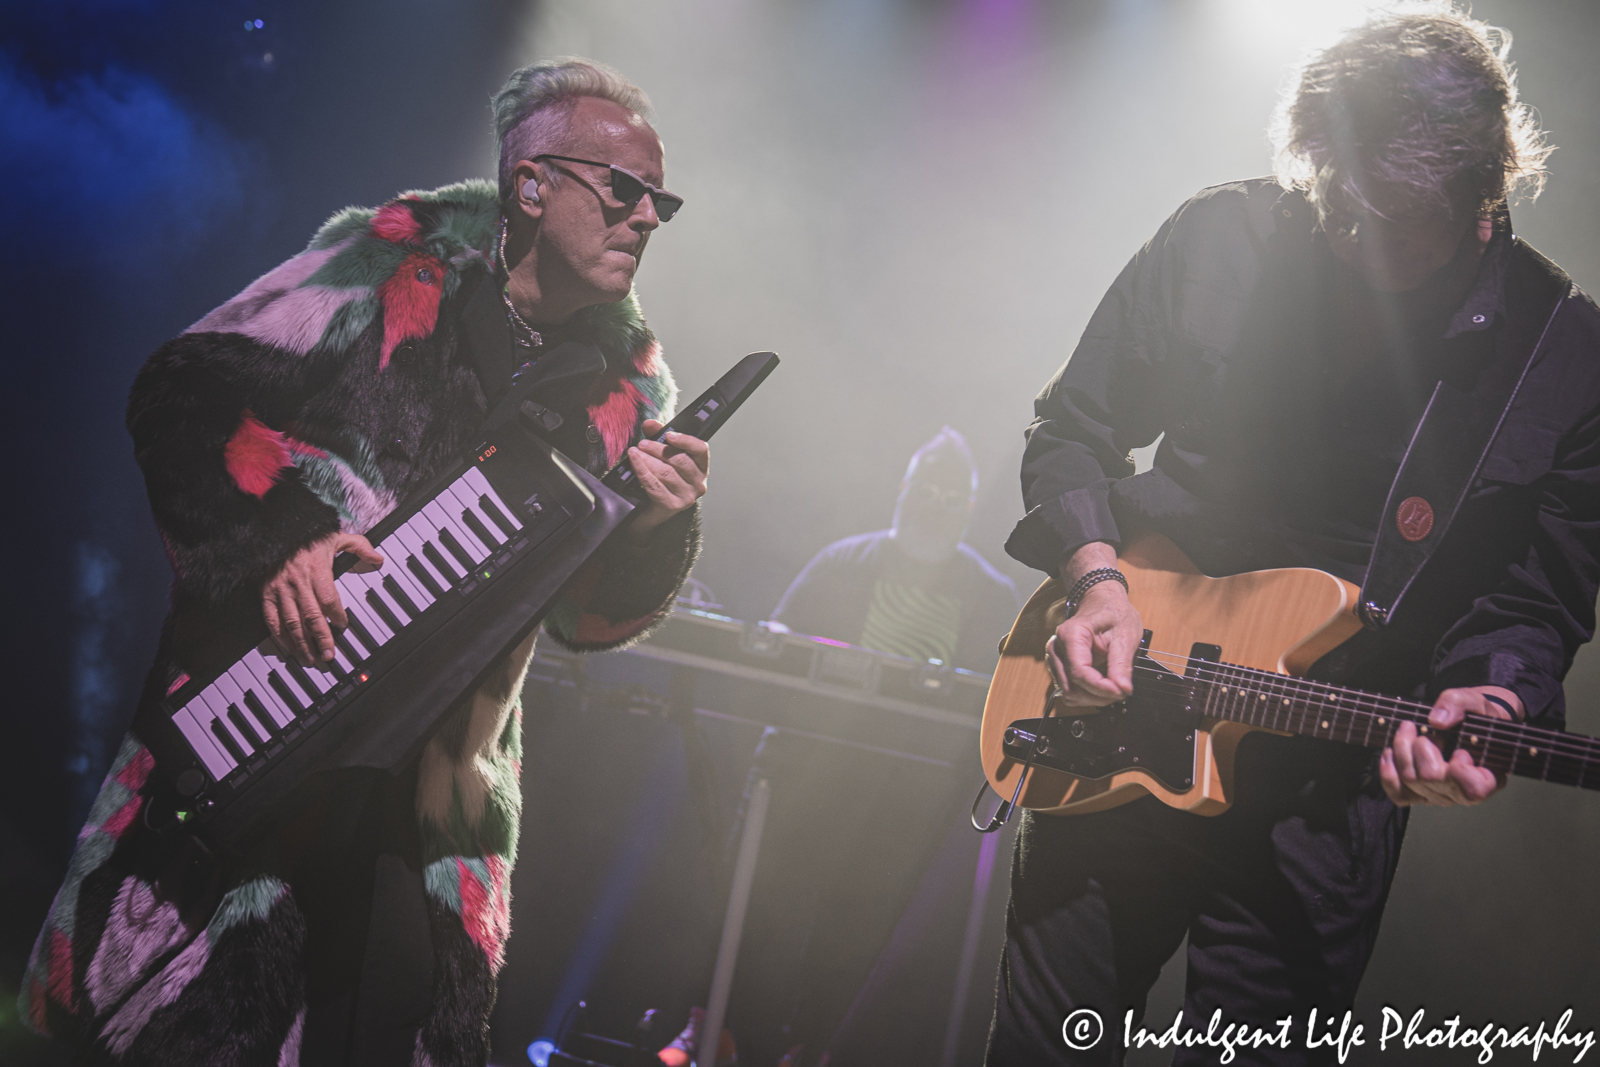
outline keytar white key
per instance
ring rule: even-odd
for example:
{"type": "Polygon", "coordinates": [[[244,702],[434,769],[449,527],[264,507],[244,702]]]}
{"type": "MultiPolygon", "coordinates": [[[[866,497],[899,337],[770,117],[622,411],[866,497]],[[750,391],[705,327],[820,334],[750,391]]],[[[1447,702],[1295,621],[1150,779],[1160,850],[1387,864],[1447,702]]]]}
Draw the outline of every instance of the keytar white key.
{"type": "Polygon", "coordinates": [[[463,525],[467,525],[464,513],[469,514],[481,524],[493,542],[491,543],[479,539],[491,552],[506,541],[507,536],[481,508],[477,495],[461,480],[452,485],[449,491],[458,501],[459,507],[455,513],[463,516],[463,525]]]}
{"type": "MultiPolygon", "coordinates": [[[[370,586],[363,583],[352,587],[352,598],[346,610],[353,612],[366,628],[373,640],[380,647],[388,643],[394,636],[392,631],[366,600],[366,594],[370,586]]],[[[369,653],[377,650],[369,648],[369,653]]]]}
{"type": "MultiPolygon", "coordinates": [[[[410,615],[383,586],[384,575],[380,571],[368,576],[369,580],[367,597],[376,596],[379,601],[390,613],[402,629],[412,621],[410,615]]],[[[392,625],[390,630],[397,630],[392,625]]]]}
{"type": "Polygon", "coordinates": [[[264,653],[263,658],[269,668],[273,670],[292,698],[299,703],[302,710],[315,704],[315,695],[307,693],[288,669],[285,660],[275,653],[264,653]]]}
{"type": "Polygon", "coordinates": [[[187,705],[173,716],[173,721],[213,779],[220,782],[237,766],[236,762],[211,735],[209,729],[198,723],[187,705]]]}
{"type": "Polygon", "coordinates": [[[491,555],[497,546],[486,543],[474,533],[465,520],[464,513],[471,512],[476,516],[476,504],[475,497],[463,488],[459,493],[453,485],[440,495],[441,502],[446,502],[451,516],[456,519],[459,527],[466,531],[467,536],[472,538],[473,544],[468,546],[470,551],[477,555],[479,563],[491,555]]]}
{"type": "MultiPolygon", "coordinates": [[[[474,536],[462,526],[459,520],[437,498],[428,504],[424,510],[441,530],[450,532],[474,565],[487,558],[488,553],[474,536]]],[[[440,546],[448,553],[441,540],[440,546]]],[[[453,497],[449,503],[454,504],[453,497]]]]}
{"type": "Polygon", "coordinates": [[[265,744],[271,740],[271,732],[268,728],[269,724],[258,722],[257,718],[245,700],[243,691],[229,674],[225,673],[216,680],[215,685],[231,708],[237,708],[248,728],[245,735],[257,746],[265,744]]]}
{"type": "Polygon", "coordinates": [[[318,690],[319,694],[325,693],[337,684],[337,678],[331,671],[319,666],[315,666],[311,668],[303,668],[302,672],[318,690]]]}
{"type": "Polygon", "coordinates": [[[420,613],[433,603],[435,599],[407,569],[404,560],[407,553],[405,545],[397,539],[391,538],[394,542],[393,551],[388,557],[380,575],[393,580],[420,613]]]}
{"type": "Polygon", "coordinates": [[[406,548],[408,557],[416,562],[441,591],[447,591],[453,583],[453,579],[448,579],[441,575],[435,566],[427,557],[425,550],[425,541],[409,523],[396,531],[406,548]]]}
{"type": "Polygon", "coordinates": [[[298,717],[298,710],[289,707],[269,684],[269,666],[263,657],[261,645],[249,653],[240,661],[240,665],[246,668],[255,680],[255,684],[250,687],[260,701],[281,726],[288,725],[298,717]]]}
{"type": "Polygon", "coordinates": [[[448,550],[441,536],[442,531],[454,529],[454,525],[437,502],[431,502],[418,514],[432,531],[428,539],[451,572],[453,585],[471,571],[469,567],[448,550]]]}
{"type": "Polygon", "coordinates": [[[524,525],[511,508],[507,506],[483,473],[478,467],[471,467],[464,476],[467,485],[478,494],[488,497],[511,524],[514,530],[520,530],[524,525]]]}
{"type": "MultiPolygon", "coordinates": [[[[347,614],[360,621],[379,648],[392,637],[392,631],[377,617],[365,598],[370,585],[366,576],[349,572],[337,580],[347,614]]],[[[369,647],[365,650],[370,655],[377,648],[369,647]]]]}
{"type": "Polygon", "coordinates": [[[201,692],[201,697],[210,711],[214,722],[220,723],[247,757],[253,754],[257,745],[235,725],[227,714],[227,703],[214,685],[201,692]]]}

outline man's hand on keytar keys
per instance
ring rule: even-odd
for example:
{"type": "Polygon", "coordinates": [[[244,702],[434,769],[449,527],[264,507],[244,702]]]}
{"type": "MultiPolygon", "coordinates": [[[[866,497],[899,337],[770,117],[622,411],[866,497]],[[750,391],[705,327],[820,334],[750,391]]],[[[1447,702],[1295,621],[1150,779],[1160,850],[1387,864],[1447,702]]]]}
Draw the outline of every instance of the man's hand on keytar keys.
{"type": "Polygon", "coordinates": [[[262,588],[262,606],[265,623],[274,642],[287,658],[293,658],[306,667],[318,666],[334,658],[334,629],[342,630],[349,624],[334,581],[333,560],[340,552],[350,552],[358,558],[353,570],[363,573],[378,570],[385,561],[363,535],[341,532],[325,536],[294,554],[262,588]]]}
{"type": "Polygon", "coordinates": [[[628,459],[648,499],[628,526],[629,536],[640,541],[652,530],[692,505],[706,493],[709,465],[709,443],[689,435],[675,432],[669,433],[663,441],[650,440],[665,427],[659,420],[646,420],[643,424],[644,439],[628,451],[628,459]]]}

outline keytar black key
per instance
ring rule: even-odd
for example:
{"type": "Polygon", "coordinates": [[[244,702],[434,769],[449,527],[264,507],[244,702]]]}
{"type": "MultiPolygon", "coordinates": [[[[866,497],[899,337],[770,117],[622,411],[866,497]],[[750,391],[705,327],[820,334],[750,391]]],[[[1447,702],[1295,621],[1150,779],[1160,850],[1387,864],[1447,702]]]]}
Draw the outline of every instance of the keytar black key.
{"type": "Polygon", "coordinates": [[[237,704],[230,704],[227,709],[229,719],[242,735],[252,739],[263,745],[269,741],[271,736],[264,727],[253,722],[251,717],[245,715],[237,704]]]}
{"type": "Polygon", "coordinates": [[[406,566],[422,585],[436,598],[442,597],[444,592],[429,571],[413,556],[407,556],[406,566]]]}
{"type": "Polygon", "coordinates": [[[403,627],[388,606],[374,590],[368,589],[366,596],[366,601],[390,630],[398,633],[403,627]]]}
{"type": "Polygon", "coordinates": [[[288,685],[277,671],[273,670],[269,674],[269,685],[282,701],[297,714],[304,711],[306,705],[305,701],[295,695],[292,687],[288,685]]]}
{"type": "Polygon", "coordinates": [[[385,576],[383,580],[383,588],[396,603],[414,619],[421,615],[421,610],[393,578],[385,576]]]}
{"type": "Polygon", "coordinates": [[[464,574],[471,574],[476,564],[466,550],[448,529],[440,530],[439,541],[462,566],[464,574]]]}
{"type": "Polygon", "coordinates": [[[480,495],[479,500],[480,509],[486,514],[504,534],[503,540],[508,540],[516,531],[510,519],[500,508],[497,504],[486,495],[480,495]]]}
{"type": "Polygon", "coordinates": [[[245,762],[246,754],[232,734],[220,719],[213,718],[210,723],[210,728],[212,733],[222,745],[235,762],[241,764],[245,762]]]}
{"type": "Polygon", "coordinates": [[[278,730],[277,724],[253,689],[244,691],[245,707],[249,710],[255,719],[270,730],[278,730]]]}
{"type": "Polygon", "coordinates": [[[441,576],[451,579],[452,589],[466,573],[470,573],[470,569],[458,564],[454,566],[446,562],[445,555],[430,541],[425,545],[424,553],[428,561],[441,576]]]}
{"type": "Polygon", "coordinates": [[[497,546],[504,543],[505,537],[497,533],[493,535],[477,517],[472,511],[463,511],[461,517],[465,525],[487,546],[497,546]]]}

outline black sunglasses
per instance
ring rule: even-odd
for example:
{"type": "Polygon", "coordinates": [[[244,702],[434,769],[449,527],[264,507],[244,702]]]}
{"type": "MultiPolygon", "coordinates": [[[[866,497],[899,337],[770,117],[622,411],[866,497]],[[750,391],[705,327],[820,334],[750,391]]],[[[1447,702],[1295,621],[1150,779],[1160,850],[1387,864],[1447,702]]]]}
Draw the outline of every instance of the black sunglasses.
{"type": "Polygon", "coordinates": [[[650,195],[659,219],[663,223],[670,221],[685,202],[681,197],[649,184],[630,172],[616,165],[597,161],[547,153],[532,157],[532,161],[550,159],[608,168],[610,175],[610,190],[623,205],[633,206],[646,194],[650,195]]]}

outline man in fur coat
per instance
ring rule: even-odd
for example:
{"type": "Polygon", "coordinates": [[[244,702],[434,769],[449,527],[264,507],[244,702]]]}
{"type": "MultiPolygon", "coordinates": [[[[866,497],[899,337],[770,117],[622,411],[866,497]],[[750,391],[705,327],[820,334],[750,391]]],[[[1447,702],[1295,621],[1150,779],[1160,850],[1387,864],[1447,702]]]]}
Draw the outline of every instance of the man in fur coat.
{"type": "MultiPolygon", "coordinates": [[[[161,700],[203,662],[209,637],[263,621],[282,648],[309,668],[333,658],[334,636],[347,622],[330,571],[335,555],[352,552],[368,570],[382,560],[362,534],[464,450],[516,369],[569,340],[601,351],[607,368],[564,407],[556,444],[595,474],[630,461],[649,497],[628,526],[593,558],[543,625],[553,639],[578,650],[611,648],[637,638],[664,613],[698,551],[696,502],[706,489],[707,446],[691,438],[646,441],[671,414],[677,391],[631,290],[649,236],[682,202],[662,189],[663,155],[641,92],[613,71],[580,60],[520,69],[493,102],[500,147],[499,187],[475,180],[335,215],[301,252],[154,353],[133,386],[127,422],[176,576],[170,613],[142,701],[161,700]],[[502,347],[472,343],[486,331],[501,330],[502,347]]],[[[519,823],[521,682],[533,648],[532,636],[451,710],[414,767],[401,777],[341,771],[270,839],[241,859],[209,859],[182,835],[151,831],[144,810],[154,790],[151,756],[134,734],[125,739],[96,802],[25,975],[20,1009],[35,1030],[80,1042],[92,1059],[121,1064],[484,1064],[488,1053],[487,1023],[508,931],[510,874],[519,823]]]]}

